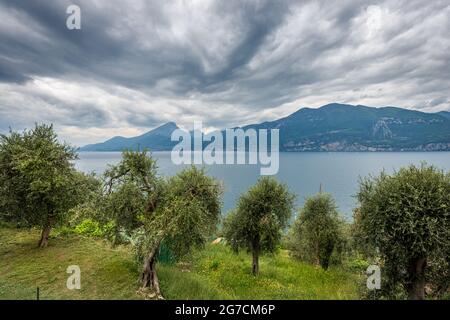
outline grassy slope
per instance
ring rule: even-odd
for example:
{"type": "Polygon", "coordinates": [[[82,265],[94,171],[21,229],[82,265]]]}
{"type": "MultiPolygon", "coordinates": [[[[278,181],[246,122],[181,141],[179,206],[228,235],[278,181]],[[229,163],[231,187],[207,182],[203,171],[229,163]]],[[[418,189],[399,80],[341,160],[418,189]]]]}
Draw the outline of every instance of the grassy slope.
{"type": "Polygon", "coordinates": [[[337,268],[332,268],[328,271],[306,264],[291,259],[285,250],[274,256],[265,256],[260,259],[260,275],[255,278],[251,273],[251,257],[246,253],[242,252],[236,255],[227,247],[220,245],[208,245],[204,250],[196,252],[191,259],[193,263],[189,265],[168,266],[162,265],[158,268],[162,290],[167,298],[180,299],[187,297],[202,299],[211,297],[217,299],[357,299],[357,280],[356,276],[337,268]]]}
{"type": "MultiPolygon", "coordinates": [[[[35,299],[36,286],[40,287],[41,299],[141,299],[136,293],[138,272],[128,248],[111,249],[109,245],[100,240],[76,236],[59,236],[50,240],[50,246],[44,250],[35,247],[40,232],[36,231],[0,228],[0,299],[35,299]],[[81,267],[81,290],[67,290],[66,285],[67,276],[66,267],[73,264],[81,267]]],[[[167,299],[348,299],[357,298],[355,276],[338,269],[333,269],[327,272],[312,266],[293,261],[284,251],[274,256],[266,256],[261,259],[261,275],[255,279],[250,273],[250,258],[247,253],[234,254],[224,245],[208,245],[205,249],[197,252],[188,260],[192,262],[175,265],[158,265],[158,272],[163,293],[167,299]]]]}
{"type": "Polygon", "coordinates": [[[138,274],[132,261],[130,253],[123,249],[112,249],[106,244],[101,241],[75,236],[62,236],[50,239],[48,248],[40,249],[36,247],[39,236],[39,231],[7,229],[0,229],[0,299],[36,299],[36,287],[40,286],[40,299],[137,299],[136,291],[138,274]],[[70,290],[65,287],[68,276],[65,269],[70,265],[79,265],[81,270],[81,290],[70,290]]]}

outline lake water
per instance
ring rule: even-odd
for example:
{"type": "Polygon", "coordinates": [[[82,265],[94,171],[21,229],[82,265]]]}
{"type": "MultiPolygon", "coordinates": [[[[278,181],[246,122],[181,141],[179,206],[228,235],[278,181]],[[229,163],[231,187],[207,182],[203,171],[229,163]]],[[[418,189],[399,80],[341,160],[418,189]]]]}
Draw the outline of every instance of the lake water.
{"type": "MultiPolygon", "coordinates": [[[[347,219],[351,219],[353,209],[356,205],[355,195],[357,191],[359,177],[371,174],[377,174],[384,169],[389,173],[409,164],[419,164],[423,161],[448,171],[450,167],[450,152],[382,152],[372,153],[364,152],[360,153],[312,152],[310,153],[280,153],[280,164],[277,178],[288,185],[292,192],[297,193],[297,203],[300,207],[304,202],[305,198],[318,192],[321,184],[324,191],[331,193],[336,200],[339,210],[347,219]]],[[[211,165],[205,167],[208,174],[222,181],[225,187],[223,212],[225,213],[234,207],[239,195],[255,183],[260,176],[260,169],[258,165],[211,165]]],[[[101,174],[109,164],[117,164],[121,159],[121,152],[80,152],[80,159],[76,161],[76,167],[85,172],[94,172],[101,174]]],[[[157,159],[160,175],[172,175],[186,166],[173,164],[170,157],[170,152],[152,152],[153,157],[157,159]]]]}

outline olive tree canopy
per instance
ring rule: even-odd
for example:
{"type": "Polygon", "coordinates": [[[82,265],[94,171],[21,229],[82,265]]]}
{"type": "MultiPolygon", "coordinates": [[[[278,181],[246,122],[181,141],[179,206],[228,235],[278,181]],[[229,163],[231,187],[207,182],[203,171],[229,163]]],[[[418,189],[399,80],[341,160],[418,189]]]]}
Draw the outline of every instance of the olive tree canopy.
{"type": "Polygon", "coordinates": [[[11,131],[9,135],[0,135],[0,213],[5,220],[16,221],[28,226],[36,226],[42,228],[42,234],[38,246],[45,247],[48,243],[48,238],[52,227],[59,223],[63,222],[69,209],[83,201],[87,188],[95,183],[95,179],[76,171],[73,162],[77,156],[74,148],[64,143],[60,143],[51,125],[36,125],[34,129],[25,131],[21,133],[11,131]]]}
{"type": "Polygon", "coordinates": [[[402,169],[390,176],[383,172],[379,176],[367,178],[361,181],[358,196],[360,207],[358,221],[359,234],[362,241],[366,241],[375,247],[379,253],[383,262],[382,277],[385,290],[393,292],[399,283],[407,292],[410,299],[423,299],[427,277],[427,267],[431,261],[437,258],[443,258],[448,268],[450,247],[450,176],[432,166],[423,164],[419,167],[413,165],[402,169]]]}

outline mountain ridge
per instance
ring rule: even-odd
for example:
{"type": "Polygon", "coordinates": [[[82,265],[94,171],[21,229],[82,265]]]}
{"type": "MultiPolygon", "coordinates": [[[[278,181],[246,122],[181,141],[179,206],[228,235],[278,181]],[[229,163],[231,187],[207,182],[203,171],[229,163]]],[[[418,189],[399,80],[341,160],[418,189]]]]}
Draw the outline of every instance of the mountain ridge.
{"type": "MultiPolygon", "coordinates": [[[[294,152],[311,151],[450,151],[450,112],[443,111],[436,113],[428,113],[389,106],[377,108],[359,105],[331,103],[318,108],[312,108],[304,107],[285,117],[276,120],[242,126],[241,129],[280,129],[280,151],[294,152]]],[[[170,133],[179,127],[173,122],[169,122],[139,136],[130,138],[114,137],[102,143],[83,146],[79,151],[121,151],[125,149],[137,149],[148,148],[154,151],[169,151],[179,142],[170,142],[170,133]]]]}

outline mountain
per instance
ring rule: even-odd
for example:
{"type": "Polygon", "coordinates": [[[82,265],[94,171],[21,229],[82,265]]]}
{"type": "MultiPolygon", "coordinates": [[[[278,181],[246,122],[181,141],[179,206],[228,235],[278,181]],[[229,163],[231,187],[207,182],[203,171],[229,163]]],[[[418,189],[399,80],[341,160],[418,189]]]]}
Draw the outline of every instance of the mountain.
{"type": "Polygon", "coordinates": [[[135,137],[127,138],[119,136],[112,138],[102,143],[86,145],[78,150],[83,151],[121,151],[125,149],[130,149],[134,150],[147,148],[153,151],[158,151],[171,150],[172,148],[177,142],[172,142],[170,137],[172,132],[179,127],[173,122],[169,122],[161,126],[142,135],[135,137]]]}
{"type": "Polygon", "coordinates": [[[243,128],[268,129],[276,128],[280,130],[280,151],[286,151],[431,151],[450,150],[450,120],[447,113],[427,113],[393,107],[376,108],[358,105],[357,106],[333,103],[321,107],[317,109],[303,108],[285,118],[270,122],[247,126],[243,128]]]}
{"type": "Polygon", "coordinates": [[[437,113],[437,114],[441,115],[447,118],[448,119],[450,119],[450,112],[448,111],[442,111],[437,113]]]}
{"type": "MultiPolygon", "coordinates": [[[[243,129],[280,129],[280,151],[400,151],[450,151],[450,112],[428,113],[393,107],[376,108],[358,105],[350,105],[333,103],[321,107],[317,109],[303,108],[284,118],[273,121],[244,126],[243,129]]],[[[85,146],[79,150],[84,151],[119,151],[125,149],[148,148],[154,151],[169,150],[178,142],[170,142],[170,133],[178,128],[175,123],[168,123],[143,135],[132,138],[115,137],[103,143],[85,146]]]]}

